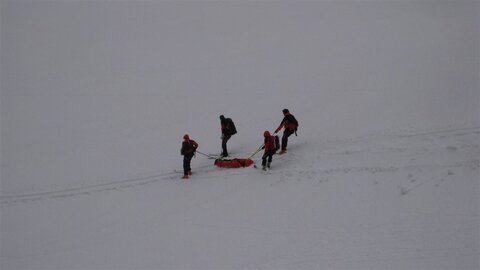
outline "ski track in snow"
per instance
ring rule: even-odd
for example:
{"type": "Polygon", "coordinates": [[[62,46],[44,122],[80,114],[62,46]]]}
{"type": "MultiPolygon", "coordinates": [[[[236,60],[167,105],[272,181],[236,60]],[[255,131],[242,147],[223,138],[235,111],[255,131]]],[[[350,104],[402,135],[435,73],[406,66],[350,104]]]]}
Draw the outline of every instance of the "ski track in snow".
{"type": "MultiPolygon", "coordinates": [[[[457,170],[467,169],[477,171],[480,167],[480,127],[465,128],[405,134],[373,136],[375,138],[364,138],[335,140],[313,146],[309,142],[297,143],[293,140],[286,155],[275,155],[272,164],[272,170],[265,172],[253,168],[223,169],[215,167],[212,161],[199,156],[191,162],[194,174],[188,181],[223,178],[245,174],[256,174],[261,173],[275,178],[271,186],[294,180],[299,181],[316,181],[321,184],[334,180],[351,180],[350,175],[367,174],[371,176],[371,184],[377,185],[386,182],[393,174],[402,174],[404,180],[396,184],[398,194],[405,195],[428,184],[438,187],[449,179],[453,178],[457,170]],[[396,160],[398,164],[382,164],[382,155],[388,155],[396,160]],[[334,164],[338,164],[339,159],[341,164],[360,164],[341,167],[328,167],[328,160],[335,160],[334,164]],[[445,161],[440,160],[439,155],[450,155],[445,161]],[[456,155],[452,161],[451,155],[456,155]]],[[[28,203],[56,199],[68,198],[83,195],[92,195],[97,193],[123,190],[152,184],[162,181],[180,181],[181,170],[173,171],[103,183],[76,187],[71,187],[43,192],[36,192],[14,195],[0,195],[0,203],[2,207],[18,203],[28,203]]],[[[254,159],[256,164],[262,163],[258,153],[254,159]]]]}

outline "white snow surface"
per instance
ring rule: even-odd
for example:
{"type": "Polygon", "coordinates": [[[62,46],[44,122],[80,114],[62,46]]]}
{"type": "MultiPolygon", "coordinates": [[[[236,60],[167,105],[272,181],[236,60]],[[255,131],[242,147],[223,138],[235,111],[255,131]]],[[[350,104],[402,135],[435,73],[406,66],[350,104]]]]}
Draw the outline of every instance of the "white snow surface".
{"type": "MultiPolygon", "coordinates": [[[[1,93],[0,98],[1,185],[0,204],[0,269],[23,269],[480,269],[479,183],[480,173],[480,4],[476,1],[69,1],[22,1],[4,0],[0,2],[1,93]],[[220,113],[234,120],[239,131],[227,144],[233,157],[248,157],[262,142],[264,129],[273,132],[280,122],[283,108],[288,108],[300,123],[298,135],[290,137],[288,153],[274,158],[270,172],[253,168],[225,169],[215,167],[212,160],[198,154],[192,161],[193,177],[182,181],[180,148],[184,132],[197,141],[203,153],[220,153],[220,113]]],[[[259,166],[261,153],[252,158],[259,166]]]]}

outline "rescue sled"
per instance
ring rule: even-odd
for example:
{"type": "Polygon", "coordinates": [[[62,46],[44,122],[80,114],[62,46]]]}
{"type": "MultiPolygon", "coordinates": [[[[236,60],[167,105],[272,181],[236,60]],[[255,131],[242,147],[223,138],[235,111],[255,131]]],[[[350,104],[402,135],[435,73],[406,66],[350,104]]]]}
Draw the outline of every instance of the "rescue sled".
{"type": "Polygon", "coordinates": [[[226,168],[236,168],[247,167],[253,164],[253,160],[252,160],[248,158],[247,159],[243,158],[235,158],[233,159],[216,159],[214,164],[219,167],[226,168]]]}

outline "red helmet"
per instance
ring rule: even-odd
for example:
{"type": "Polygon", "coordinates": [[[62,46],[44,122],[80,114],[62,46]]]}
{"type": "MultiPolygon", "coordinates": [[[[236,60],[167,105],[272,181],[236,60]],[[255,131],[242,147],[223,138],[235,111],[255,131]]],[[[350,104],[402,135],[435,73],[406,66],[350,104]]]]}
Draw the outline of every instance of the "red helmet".
{"type": "Polygon", "coordinates": [[[184,140],[189,140],[189,135],[187,134],[186,133],[183,137],[184,140]]]}
{"type": "Polygon", "coordinates": [[[264,137],[270,137],[271,136],[269,131],[265,131],[264,133],[264,137]]]}

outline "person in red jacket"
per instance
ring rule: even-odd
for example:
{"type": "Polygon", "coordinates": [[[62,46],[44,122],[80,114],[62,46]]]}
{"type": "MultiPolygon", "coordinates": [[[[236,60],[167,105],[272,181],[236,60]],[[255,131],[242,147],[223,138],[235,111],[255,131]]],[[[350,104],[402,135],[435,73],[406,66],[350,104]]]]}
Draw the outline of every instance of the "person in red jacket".
{"type": "Polygon", "coordinates": [[[278,154],[282,154],[286,153],[286,150],[288,142],[288,137],[295,133],[295,135],[298,127],[298,122],[294,116],[290,113],[288,109],[283,109],[282,111],[284,116],[283,120],[275,131],[275,133],[277,133],[283,128],[285,128],[284,131],[282,138],[281,145],[281,150],[278,154]]]}
{"type": "Polygon", "coordinates": [[[189,134],[185,134],[183,137],[184,141],[182,143],[181,153],[184,157],[183,162],[184,175],[181,179],[188,179],[190,174],[192,174],[190,165],[191,161],[191,160],[195,154],[197,147],[198,149],[198,145],[194,140],[190,140],[189,134]]]}
{"type": "Polygon", "coordinates": [[[270,168],[273,156],[274,155],[276,151],[275,142],[275,138],[271,135],[269,131],[265,131],[264,134],[264,144],[262,148],[263,149],[265,150],[263,155],[262,158],[262,169],[265,171],[270,168]]]}

